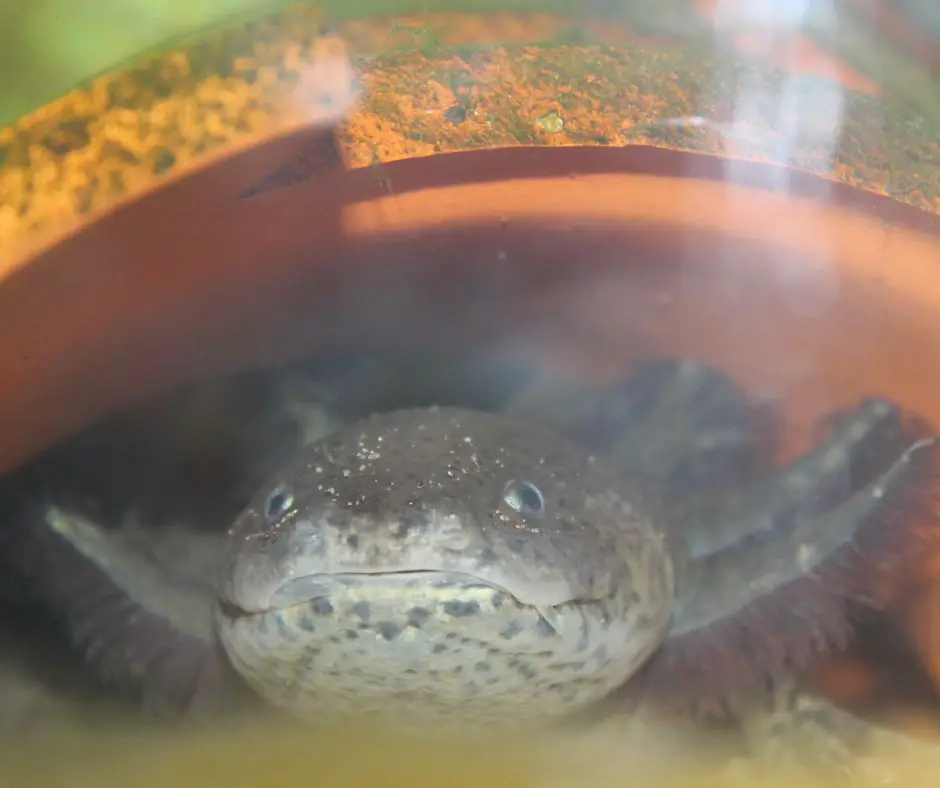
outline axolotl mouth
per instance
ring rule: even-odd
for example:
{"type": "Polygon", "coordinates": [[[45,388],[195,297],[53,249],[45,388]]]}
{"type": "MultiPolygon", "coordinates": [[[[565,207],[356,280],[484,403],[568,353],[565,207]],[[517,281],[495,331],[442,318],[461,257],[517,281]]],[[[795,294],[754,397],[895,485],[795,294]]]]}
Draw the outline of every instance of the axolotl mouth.
{"type": "Polygon", "coordinates": [[[443,717],[494,716],[517,721],[565,714],[601,699],[627,680],[658,642],[659,633],[645,628],[633,616],[618,614],[603,601],[575,601],[562,594],[531,593],[521,599],[505,586],[474,575],[447,571],[411,570],[314,574],[291,579],[273,590],[266,609],[251,613],[223,611],[219,628],[222,642],[236,668],[263,697],[305,719],[331,713],[357,716],[394,715],[396,724],[413,715],[420,724],[443,725],[443,717]]]}
{"type": "Polygon", "coordinates": [[[400,617],[405,601],[410,598],[423,598],[423,604],[411,605],[406,614],[409,627],[416,628],[416,622],[427,623],[432,608],[439,607],[444,614],[453,619],[468,619],[478,616],[486,617],[486,610],[495,618],[512,607],[517,615],[526,611],[536,618],[541,633],[562,635],[565,607],[586,604],[591,600],[577,600],[570,585],[563,582],[530,584],[495,577],[443,569],[398,569],[384,570],[349,568],[342,571],[327,573],[318,572],[291,578],[274,586],[265,603],[252,610],[246,610],[222,597],[220,601],[220,614],[230,619],[275,615],[280,622],[311,611],[320,616],[341,616],[342,599],[349,603],[349,623],[361,623],[372,617],[374,611],[385,610],[388,619],[400,617]]]}
{"type": "Polygon", "coordinates": [[[263,605],[249,612],[227,605],[220,607],[217,623],[220,639],[233,665],[259,694],[273,704],[305,719],[332,714],[369,718],[389,714],[397,725],[412,716],[416,725],[442,725],[444,718],[463,719],[484,715],[488,725],[512,719],[517,724],[565,715],[598,701],[628,680],[661,640],[663,626],[652,626],[613,599],[577,600],[567,583],[541,585],[502,579],[496,572],[481,574],[442,569],[347,570],[331,573],[316,572],[292,577],[273,586],[263,605]]]}
{"type": "Polygon", "coordinates": [[[517,604],[535,609],[547,619],[551,617],[553,609],[566,604],[577,602],[574,589],[566,582],[531,584],[515,579],[500,577],[496,571],[491,576],[443,569],[406,568],[385,570],[345,569],[337,572],[309,574],[289,579],[274,589],[265,608],[270,611],[310,603],[317,599],[327,598],[339,587],[369,589],[371,593],[393,592],[397,590],[425,586],[429,589],[443,589],[472,588],[491,591],[515,600],[517,604]]]}

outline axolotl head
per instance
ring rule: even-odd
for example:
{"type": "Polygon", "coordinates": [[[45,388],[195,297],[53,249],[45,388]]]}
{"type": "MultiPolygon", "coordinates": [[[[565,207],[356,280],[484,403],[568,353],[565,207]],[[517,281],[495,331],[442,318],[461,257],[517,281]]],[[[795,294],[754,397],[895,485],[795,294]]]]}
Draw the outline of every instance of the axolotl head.
{"type": "Polygon", "coordinates": [[[422,724],[539,722],[577,711],[604,697],[628,680],[666,635],[673,607],[673,569],[664,536],[623,497],[618,479],[580,447],[543,426],[511,417],[460,408],[408,409],[374,416],[341,430],[297,455],[239,517],[230,532],[221,566],[216,622],[219,638],[234,667],[264,700],[303,718],[353,715],[422,724]]]}

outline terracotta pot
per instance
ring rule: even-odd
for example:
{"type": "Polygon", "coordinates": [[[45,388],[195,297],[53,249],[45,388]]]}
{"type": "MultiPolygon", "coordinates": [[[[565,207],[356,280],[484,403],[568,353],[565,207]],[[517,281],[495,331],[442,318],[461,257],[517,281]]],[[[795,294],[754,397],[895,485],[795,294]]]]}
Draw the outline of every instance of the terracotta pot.
{"type": "Polygon", "coordinates": [[[2,376],[0,469],[5,469],[95,418],[189,377],[261,364],[335,346],[488,344],[509,352],[551,356],[598,374],[617,373],[633,358],[656,353],[693,355],[722,366],[759,394],[777,397],[799,440],[822,413],[873,392],[889,396],[940,424],[940,218],[809,175],[695,154],[640,147],[488,150],[410,159],[384,165],[384,176],[395,188],[389,195],[370,169],[342,170],[240,201],[213,200],[216,185],[250,166],[253,150],[171,184],[101,219],[20,267],[0,287],[0,372],[2,376]],[[781,177],[790,183],[787,196],[773,193],[781,177]]]}

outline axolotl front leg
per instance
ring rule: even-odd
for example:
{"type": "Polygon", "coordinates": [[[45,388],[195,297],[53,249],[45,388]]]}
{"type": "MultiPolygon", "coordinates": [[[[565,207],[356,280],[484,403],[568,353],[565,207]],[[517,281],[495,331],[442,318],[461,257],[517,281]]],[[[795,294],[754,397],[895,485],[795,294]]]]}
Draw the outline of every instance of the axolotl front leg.
{"type": "Polygon", "coordinates": [[[831,420],[834,428],[814,449],[781,469],[773,469],[774,423],[767,410],[750,401],[731,380],[714,369],[691,361],[653,361],[638,365],[624,381],[601,391],[575,382],[531,388],[512,405],[514,410],[556,423],[563,430],[598,447],[677,532],[684,551],[678,605],[670,638],[624,692],[654,713],[679,711],[701,717],[736,715],[757,762],[803,768],[827,779],[852,777],[856,753],[870,745],[890,744],[892,750],[904,749],[901,737],[868,724],[814,694],[797,679],[801,671],[851,639],[855,615],[879,606],[878,581],[912,558],[924,543],[922,526],[931,527],[931,488],[938,465],[937,443],[919,427],[907,423],[893,403],[872,398],[831,420]]]}

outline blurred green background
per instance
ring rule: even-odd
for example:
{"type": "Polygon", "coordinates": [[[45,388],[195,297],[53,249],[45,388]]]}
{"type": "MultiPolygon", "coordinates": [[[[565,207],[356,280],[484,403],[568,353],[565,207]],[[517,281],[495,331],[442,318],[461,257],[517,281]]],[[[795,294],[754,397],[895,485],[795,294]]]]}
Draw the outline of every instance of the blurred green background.
{"type": "MultiPolygon", "coordinates": [[[[157,46],[198,33],[221,22],[273,12],[298,0],[0,0],[0,126],[5,124],[57,97],[82,81],[157,46]]],[[[929,64],[917,62],[900,42],[886,42],[883,32],[853,16],[850,4],[823,0],[749,0],[755,6],[782,9],[789,5],[804,6],[801,24],[808,33],[892,93],[914,104],[935,120],[940,120],[938,76],[929,64]]],[[[692,0],[299,0],[324,6],[333,17],[428,10],[550,9],[583,15],[613,15],[642,30],[683,35],[709,33],[709,26],[692,0]]],[[[908,17],[910,24],[928,36],[940,37],[940,0],[893,0],[885,5],[908,17]]],[[[719,7],[734,7],[744,0],[720,0],[719,7]]]]}
{"type": "Polygon", "coordinates": [[[66,91],[79,80],[93,75],[165,41],[214,24],[221,20],[287,5],[283,0],[0,0],[0,124],[8,123],[66,91]]]}
{"type": "Polygon", "coordinates": [[[176,39],[189,38],[224,21],[256,16],[302,2],[323,7],[332,18],[445,10],[549,10],[578,15],[614,15],[642,28],[684,34],[702,30],[702,19],[690,10],[691,0],[0,0],[0,124],[9,123],[69,90],[79,82],[176,39]]]}

